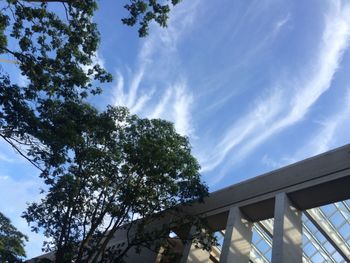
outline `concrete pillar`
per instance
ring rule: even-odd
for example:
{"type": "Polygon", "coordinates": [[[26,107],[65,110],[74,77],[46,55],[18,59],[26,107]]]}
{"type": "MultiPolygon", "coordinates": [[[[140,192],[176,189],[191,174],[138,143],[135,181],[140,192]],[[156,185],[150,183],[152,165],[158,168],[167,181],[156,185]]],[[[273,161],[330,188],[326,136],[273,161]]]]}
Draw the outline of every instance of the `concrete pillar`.
{"type": "Polygon", "coordinates": [[[245,219],[238,207],[232,207],[229,212],[222,250],[221,251],[220,259],[220,263],[228,263],[232,262],[239,263],[249,263],[249,256],[251,248],[252,232],[252,223],[245,219]]]}
{"type": "Polygon", "coordinates": [[[272,259],[272,263],[302,263],[302,222],[301,217],[302,213],[293,206],[285,193],[280,193],[276,195],[275,200],[274,223],[273,236],[272,259]]]}
{"type": "MultiPolygon", "coordinates": [[[[197,247],[189,241],[186,244],[183,251],[183,255],[181,261],[181,263],[207,263],[209,262],[210,252],[202,249],[201,246],[197,247]]],[[[192,237],[196,232],[197,231],[195,226],[192,226],[191,228],[189,237],[192,238],[192,237]]]]}

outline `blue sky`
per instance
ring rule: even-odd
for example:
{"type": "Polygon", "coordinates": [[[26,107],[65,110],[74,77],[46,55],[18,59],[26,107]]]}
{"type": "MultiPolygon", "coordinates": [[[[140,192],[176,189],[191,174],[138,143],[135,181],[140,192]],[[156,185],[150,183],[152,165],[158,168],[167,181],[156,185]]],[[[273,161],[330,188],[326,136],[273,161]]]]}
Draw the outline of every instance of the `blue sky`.
{"type": "MultiPolygon", "coordinates": [[[[96,57],[114,76],[114,82],[105,88],[104,94],[91,101],[102,110],[107,104],[128,106],[132,112],[144,117],[166,119],[174,122],[178,132],[189,137],[193,148],[193,152],[201,164],[203,179],[213,191],[348,143],[350,136],[350,1],[261,0],[217,1],[185,0],[173,9],[167,30],[152,25],[149,37],[140,40],[135,29],[121,25],[120,18],[127,14],[117,0],[100,1],[100,8],[95,18],[101,32],[102,42],[96,57]]],[[[37,177],[38,172],[13,152],[4,142],[0,142],[0,210],[10,216],[16,226],[29,235],[31,241],[27,248],[29,257],[40,253],[41,235],[31,234],[26,224],[19,216],[26,207],[25,202],[38,199],[38,188],[42,184],[37,177]]]]}

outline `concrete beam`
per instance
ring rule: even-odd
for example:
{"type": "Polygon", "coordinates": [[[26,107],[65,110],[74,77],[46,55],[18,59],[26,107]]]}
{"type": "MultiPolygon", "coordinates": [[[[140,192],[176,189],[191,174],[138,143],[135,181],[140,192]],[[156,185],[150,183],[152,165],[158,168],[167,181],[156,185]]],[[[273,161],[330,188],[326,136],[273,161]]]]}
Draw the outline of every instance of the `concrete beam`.
{"type": "MultiPolygon", "coordinates": [[[[191,214],[204,214],[208,217],[212,216],[213,222],[216,221],[215,215],[219,215],[228,211],[233,206],[239,206],[250,219],[254,221],[258,221],[273,217],[273,202],[271,202],[276,194],[286,192],[293,202],[298,208],[303,210],[350,198],[350,191],[347,190],[350,183],[350,144],[344,146],[322,154],[279,169],[268,173],[211,193],[209,197],[205,199],[203,203],[193,205],[186,210],[191,214]],[[260,209],[263,205],[265,209],[260,209]]],[[[223,229],[226,225],[221,225],[213,231],[223,229]]]]}
{"type": "Polygon", "coordinates": [[[228,263],[232,262],[239,263],[249,263],[249,256],[251,248],[252,232],[252,223],[247,220],[242,214],[242,213],[238,207],[232,207],[230,210],[229,215],[227,220],[227,224],[225,233],[223,246],[221,252],[220,259],[220,263],[228,263]]]}
{"type": "Polygon", "coordinates": [[[302,263],[302,221],[301,217],[302,213],[293,206],[285,193],[280,193],[276,195],[275,206],[275,210],[273,235],[272,258],[272,263],[302,263]]]}

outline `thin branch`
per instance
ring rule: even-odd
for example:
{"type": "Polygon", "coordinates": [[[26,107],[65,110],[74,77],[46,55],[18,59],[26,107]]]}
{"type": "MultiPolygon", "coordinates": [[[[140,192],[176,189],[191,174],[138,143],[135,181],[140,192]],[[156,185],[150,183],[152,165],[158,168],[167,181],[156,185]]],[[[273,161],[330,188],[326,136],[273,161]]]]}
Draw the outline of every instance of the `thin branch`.
{"type": "Polygon", "coordinates": [[[4,136],[0,134],[0,138],[1,137],[15,149],[15,151],[16,151],[23,157],[28,161],[35,167],[41,171],[41,172],[45,172],[44,171],[42,168],[29,158],[23,153],[22,152],[13,142],[4,136]]]}
{"type": "Polygon", "coordinates": [[[69,17],[68,13],[69,13],[65,2],[62,2],[62,4],[65,10],[65,13],[67,21],[69,22],[69,17]]]}

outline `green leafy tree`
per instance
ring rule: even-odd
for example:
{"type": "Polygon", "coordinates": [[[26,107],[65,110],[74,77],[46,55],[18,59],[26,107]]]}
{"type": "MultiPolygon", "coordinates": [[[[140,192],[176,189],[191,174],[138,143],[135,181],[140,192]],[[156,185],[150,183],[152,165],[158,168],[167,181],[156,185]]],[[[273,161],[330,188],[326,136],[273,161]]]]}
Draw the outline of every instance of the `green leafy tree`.
{"type": "Polygon", "coordinates": [[[166,27],[169,16],[171,6],[177,5],[181,0],[162,1],[154,0],[150,0],[146,1],[142,0],[131,0],[130,3],[124,6],[129,12],[129,17],[121,19],[123,23],[130,26],[134,26],[135,24],[139,24],[139,36],[142,37],[147,36],[149,31],[149,25],[151,21],[154,21],[163,27],[166,27]],[[168,3],[171,2],[171,4],[168,3]]]}
{"type": "Polygon", "coordinates": [[[99,41],[99,35],[96,24],[92,22],[93,11],[97,8],[95,1],[91,0],[83,1],[72,1],[64,4],[64,14],[59,15],[50,9],[47,3],[33,4],[26,1],[4,1],[1,14],[2,27],[11,33],[2,38],[0,52],[12,55],[17,62],[22,75],[28,79],[28,83],[22,86],[12,81],[8,73],[3,70],[0,73],[0,136],[41,170],[67,161],[67,152],[71,144],[78,139],[81,129],[78,129],[70,117],[84,111],[83,101],[87,98],[88,94],[97,94],[101,92],[101,87],[95,84],[111,81],[111,76],[97,64],[92,63],[99,41]],[[57,111],[64,115],[57,116],[57,111]],[[11,40],[11,45],[7,44],[11,40]]]}
{"type": "Polygon", "coordinates": [[[28,238],[16,229],[11,223],[9,219],[0,212],[0,261],[5,263],[7,262],[11,263],[16,262],[22,262],[22,259],[25,257],[24,242],[28,240],[28,238]]]}
{"type": "MultiPolygon", "coordinates": [[[[0,3],[0,53],[11,55],[17,62],[22,75],[29,79],[26,84],[20,85],[12,80],[8,72],[0,71],[0,136],[40,170],[48,189],[45,196],[40,202],[31,204],[24,216],[32,225],[34,231],[44,230],[45,234],[51,241],[46,244],[46,249],[55,251],[57,262],[69,262],[73,259],[78,262],[109,260],[121,261],[131,247],[154,247],[157,242],[163,241],[174,224],[196,221],[199,227],[202,222],[196,218],[190,218],[179,210],[178,204],[202,199],[207,193],[207,188],[200,180],[197,161],[191,156],[188,140],[176,134],[172,125],[164,121],[141,119],[120,108],[108,108],[105,112],[100,112],[87,103],[88,96],[101,93],[103,83],[112,81],[111,75],[93,61],[99,42],[99,32],[92,18],[97,6],[96,0],[76,1],[33,1],[7,0],[0,3]],[[109,246],[109,241],[120,227],[127,229],[129,241],[126,247],[115,249],[109,246]],[[146,230],[151,223],[162,219],[164,211],[175,211],[173,223],[163,224],[161,228],[151,231],[146,230]],[[60,2],[61,9],[50,8],[50,2],[60,2]]],[[[129,0],[125,7],[130,15],[122,20],[127,26],[139,25],[139,36],[145,36],[148,32],[148,25],[152,20],[165,27],[171,5],[175,5],[180,1],[129,0]]]]}
{"type": "MultiPolygon", "coordinates": [[[[171,123],[161,120],[142,119],[128,113],[127,109],[110,107],[107,111],[95,115],[95,119],[90,119],[90,130],[84,134],[83,139],[73,147],[71,152],[74,162],[68,166],[57,167],[53,174],[60,173],[60,177],[48,176],[47,180],[51,181],[49,193],[41,202],[31,204],[24,217],[30,222],[34,222],[34,230],[45,229],[45,235],[53,239],[46,249],[55,251],[56,257],[64,262],[120,262],[131,248],[156,247],[167,238],[171,229],[181,224],[192,222],[196,219],[183,213],[178,204],[189,204],[194,201],[201,201],[208,194],[206,186],[200,182],[199,165],[191,153],[188,139],[178,134],[171,123]],[[121,228],[127,231],[127,244],[116,249],[109,245],[115,234],[121,228]],[[171,213],[172,221],[158,225],[151,231],[146,231],[153,222],[161,222],[165,212],[171,213]]],[[[196,224],[203,224],[197,218],[196,224]]]]}
{"type": "MultiPolygon", "coordinates": [[[[72,134],[80,134],[74,131],[75,125],[64,117],[71,117],[70,110],[75,109],[91,94],[95,95],[101,93],[102,89],[100,84],[111,81],[113,77],[93,61],[100,39],[97,26],[93,21],[93,15],[97,7],[97,2],[93,0],[78,1],[68,0],[55,1],[39,0],[34,1],[24,0],[7,0],[0,3],[0,54],[6,54],[12,56],[17,63],[22,75],[28,79],[28,84],[21,86],[12,80],[7,72],[0,70],[0,137],[12,146],[25,158],[41,169],[41,165],[53,165],[57,162],[64,162],[66,158],[67,146],[78,138],[72,134]],[[63,112],[67,112],[69,116],[62,116],[59,123],[54,123],[52,117],[58,108],[63,112]],[[50,8],[51,2],[56,2],[63,7],[59,10],[50,8]],[[68,130],[72,136],[63,136],[68,130]],[[65,121],[69,122],[67,130],[66,126],[65,121]],[[61,139],[66,139],[63,145],[61,139]],[[45,148],[47,153],[42,153],[45,148]]],[[[153,21],[165,27],[171,5],[175,5],[180,1],[176,1],[138,0],[129,0],[125,7],[130,15],[126,18],[122,19],[123,23],[132,26],[139,23],[139,36],[147,36],[149,23],[153,21]]]]}

